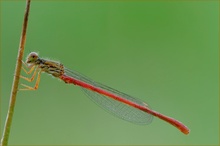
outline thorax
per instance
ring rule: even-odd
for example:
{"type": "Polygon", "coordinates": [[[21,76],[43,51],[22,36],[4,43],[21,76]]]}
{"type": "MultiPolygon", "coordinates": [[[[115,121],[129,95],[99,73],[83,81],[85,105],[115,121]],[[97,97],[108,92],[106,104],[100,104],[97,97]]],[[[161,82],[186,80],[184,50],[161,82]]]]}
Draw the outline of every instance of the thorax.
{"type": "Polygon", "coordinates": [[[58,62],[53,61],[44,59],[38,59],[35,63],[42,71],[52,75],[56,77],[58,77],[64,74],[64,68],[62,64],[58,62]]]}

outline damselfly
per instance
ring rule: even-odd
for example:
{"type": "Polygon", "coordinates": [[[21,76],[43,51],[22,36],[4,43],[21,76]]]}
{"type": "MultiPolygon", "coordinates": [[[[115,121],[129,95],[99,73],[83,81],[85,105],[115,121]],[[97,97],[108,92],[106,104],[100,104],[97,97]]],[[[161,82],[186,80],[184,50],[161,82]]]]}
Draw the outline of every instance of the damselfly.
{"type": "Polygon", "coordinates": [[[36,82],[35,86],[31,87],[24,84],[20,84],[26,88],[20,89],[21,90],[34,90],[38,89],[39,84],[40,80],[40,76],[43,71],[53,76],[62,80],[68,84],[73,84],[82,87],[82,89],[85,93],[89,97],[96,103],[109,112],[113,114],[118,117],[133,123],[142,124],[149,124],[152,120],[153,116],[157,117],[171,124],[180,130],[183,134],[188,134],[190,130],[183,124],[177,120],[173,118],[164,115],[151,109],[146,103],[138,99],[119,91],[99,83],[94,81],[83,75],[75,71],[70,70],[65,67],[61,63],[54,61],[46,59],[40,58],[36,52],[31,52],[27,57],[26,62],[22,63],[31,70],[27,71],[23,66],[22,68],[26,74],[30,74],[33,72],[31,79],[23,76],[19,76],[22,78],[30,82],[34,80],[37,74],[36,82]]]}

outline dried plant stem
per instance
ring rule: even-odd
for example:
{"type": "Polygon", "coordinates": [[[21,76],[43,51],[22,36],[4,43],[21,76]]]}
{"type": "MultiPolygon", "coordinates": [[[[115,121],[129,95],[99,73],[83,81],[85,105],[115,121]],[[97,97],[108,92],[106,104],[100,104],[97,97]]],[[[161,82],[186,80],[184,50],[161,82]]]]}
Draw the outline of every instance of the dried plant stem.
{"type": "Polygon", "coordinates": [[[24,18],[22,32],[20,40],[19,51],[18,49],[18,54],[15,71],[15,75],[14,78],[11,92],[10,99],[9,107],[6,120],[4,129],[1,141],[1,145],[3,146],[7,146],[8,144],[8,142],[10,131],[13,115],[15,106],[17,92],[18,88],[19,78],[21,70],[22,62],[23,55],[25,42],[26,38],[26,34],[28,21],[28,18],[30,6],[30,0],[27,0],[26,4],[26,8],[24,18]]]}

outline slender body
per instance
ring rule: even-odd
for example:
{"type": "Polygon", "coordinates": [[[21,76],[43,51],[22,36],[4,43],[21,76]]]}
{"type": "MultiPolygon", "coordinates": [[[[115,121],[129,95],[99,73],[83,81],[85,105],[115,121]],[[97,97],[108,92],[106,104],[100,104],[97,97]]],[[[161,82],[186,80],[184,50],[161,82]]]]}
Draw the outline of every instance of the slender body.
{"type": "Polygon", "coordinates": [[[36,82],[35,87],[30,87],[26,85],[22,84],[25,88],[21,90],[37,90],[40,80],[40,73],[45,72],[54,76],[62,80],[66,83],[80,86],[83,90],[93,101],[106,110],[122,119],[139,124],[147,124],[151,122],[153,116],[157,117],[169,123],[179,129],[182,133],[187,134],[189,133],[189,129],[185,125],[178,121],[170,117],[164,115],[155,111],[150,109],[150,108],[147,104],[136,98],[134,98],[126,94],[109,87],[101,84],[90,79],[77,72],[68,69],[64,67],[61,63],[44,59],[39,58],[38,53],[33,52],[28,55],[26,62],[27,67],[31,68],[30,71],[26,71],[23,67],[23,70],[28,74],[35,70],[32,77],[30,79],[22,76],[21,77],[29,81],[33,81],[34,78],[37,72],[38,76],[36,82]]]}

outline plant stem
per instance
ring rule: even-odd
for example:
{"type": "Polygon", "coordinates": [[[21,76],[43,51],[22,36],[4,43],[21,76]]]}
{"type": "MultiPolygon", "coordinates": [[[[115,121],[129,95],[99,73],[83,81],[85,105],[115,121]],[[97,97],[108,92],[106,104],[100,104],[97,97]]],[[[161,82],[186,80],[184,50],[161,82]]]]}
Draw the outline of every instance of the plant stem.
{"type": "Polygon", "coordinates": [[[1,145],[3,146],[7,146],[8,144],[8,142],[10,131],[13,115],[15,106],[16,98],[17,93],[18,89],[19,78],[21,70],[22,65],[22,61],[24,49],[24,47],[26,39],[26,35],[28,20],[29,11],[30,7],[30,1],[32,0],[27,0],[26,4],[26,8],[24,18],[22,32],[20,40],[20,42],[17,59],[15,71],[15,74],[12,87],[10,98],[9,107],[6,120],[5,123],[5,125],[1,141],[1,145]]]}

